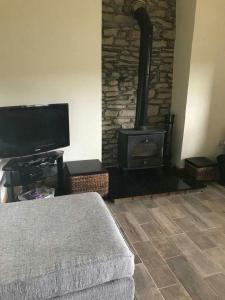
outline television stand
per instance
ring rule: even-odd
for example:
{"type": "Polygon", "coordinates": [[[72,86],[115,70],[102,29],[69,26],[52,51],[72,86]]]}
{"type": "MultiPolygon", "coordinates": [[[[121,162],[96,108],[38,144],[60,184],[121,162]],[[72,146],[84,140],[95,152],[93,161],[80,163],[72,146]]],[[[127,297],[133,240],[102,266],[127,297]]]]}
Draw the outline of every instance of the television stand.
{"type": "Polygon", "coordinates": [[[56,189],[57,195],[63,195],[65,192],[64,182],[63,161],[63,151],[52,151],[39,154],[10,159],[7,164],[3,167],[6,177],[5,187],[7,188],[8,198],[8,202],[13,202],[17,201],[15,194],[14,188],[17,186],[22,186],[22,191],[25,192],[29,189],[28,187],[36,182],[41,181],[49,177],[57,175],[57,187],[56,189]]]}

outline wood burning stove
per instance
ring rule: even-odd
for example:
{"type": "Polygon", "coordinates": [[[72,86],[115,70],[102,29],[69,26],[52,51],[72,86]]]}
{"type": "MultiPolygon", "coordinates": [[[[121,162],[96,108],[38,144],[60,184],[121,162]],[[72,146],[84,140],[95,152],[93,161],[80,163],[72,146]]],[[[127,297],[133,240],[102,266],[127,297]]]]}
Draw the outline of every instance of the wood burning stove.
{"type": "Polygon", "coordinates": [[[148,99],[151,64],[152,45],[153,37],[153,27],[146,9],[142,0],[137,1],[134,1],[133,10],[133,14],[139,25],[141,33],[140,44],[139,69],[136,112],[135,125],[135,129],[123,129],[119,131],[118,146],[118,152],[119,166],[125,169],[132,169],[153,168],[163,166],[163,154],[165,135],[165,130],[148,129],[147,122],[147,113],[148,99]]]}
{"type": "Polygon", "coordinates": [[[134,169],[153,168],[158,167],[163,165],[164,136],[165,132],[161,130],[119,130],[119,138],[118,142],[119,148],[118,150],[119,164],[123,169],[134,169]]]}

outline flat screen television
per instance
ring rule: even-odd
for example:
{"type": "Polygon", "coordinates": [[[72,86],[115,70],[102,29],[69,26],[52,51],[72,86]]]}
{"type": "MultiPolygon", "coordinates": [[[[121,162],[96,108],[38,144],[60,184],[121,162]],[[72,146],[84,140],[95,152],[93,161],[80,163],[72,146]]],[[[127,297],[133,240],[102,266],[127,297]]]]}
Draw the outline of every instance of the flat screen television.
{"type": "Polygon", "coordinates": [[[68,104],[50,104],[48,105],[22,106],[2,107],[0,109],[0,158],[7,158],[25,156],[47,151],[68,146],[70,142],[69,139],[69,127],[68,104]]]}

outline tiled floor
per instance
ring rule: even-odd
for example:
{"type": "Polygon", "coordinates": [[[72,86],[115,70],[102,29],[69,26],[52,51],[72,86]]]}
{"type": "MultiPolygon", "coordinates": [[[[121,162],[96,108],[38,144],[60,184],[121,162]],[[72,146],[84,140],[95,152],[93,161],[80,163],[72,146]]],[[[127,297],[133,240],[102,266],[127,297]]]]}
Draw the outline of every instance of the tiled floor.
{"type": "Polygon", "coordinates": [[[153,300],[157,299],[174,300],[178,299],[186,300],[190,299],[199,300],[225,299],[225,188],[218,185],[210,185],[202,192],[158,197],[154,198],[146,197],[126,202],[125,200],[109,205],[126,238],[135,254],[135,260],[136,266],[135,270],[136,300],[153,300]]]}

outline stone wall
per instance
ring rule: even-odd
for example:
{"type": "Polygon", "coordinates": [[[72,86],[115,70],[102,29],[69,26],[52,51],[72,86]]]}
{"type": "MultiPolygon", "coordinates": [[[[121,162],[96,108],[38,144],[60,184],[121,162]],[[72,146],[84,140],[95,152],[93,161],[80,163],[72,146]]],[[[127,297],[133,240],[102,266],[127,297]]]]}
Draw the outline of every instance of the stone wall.
{"type": "MultiPolygon", "coordinates": [[[[131,128],[134,126],[136,103],[136,94],[138,78],[138,66],[140,37],[139,26],[130,13],[130,5],[133,0],[103,0],[103,38],[102,43],[103,93],[103,163],[107,165],[117,165],[117,134],[119,128],[131,128]]],[[[152,22],[154,26],[154,35],[152,61],[151,80],[149,95],[148,121],[150,126],[161,126],[165,116],[170,110],[172,87],[173,60],[175,33],[175,24],[176,0],[146,0],[147,8],[152,22]]]]}

